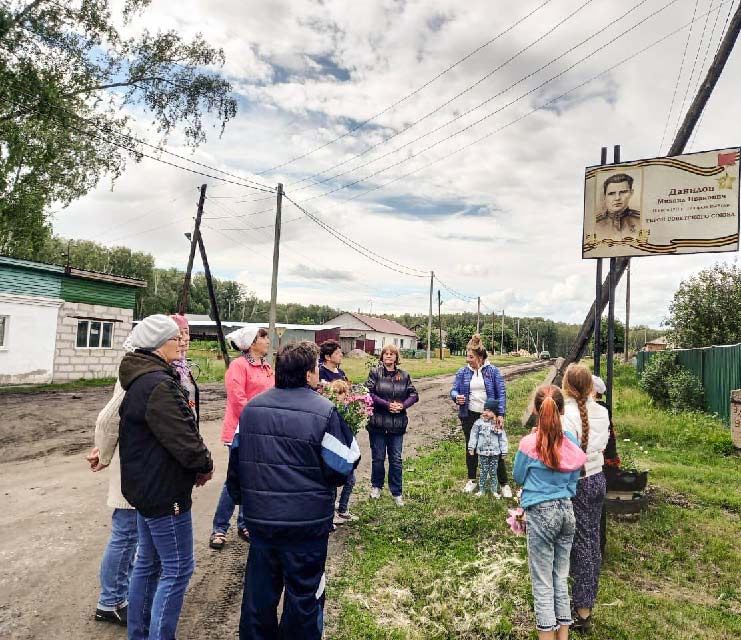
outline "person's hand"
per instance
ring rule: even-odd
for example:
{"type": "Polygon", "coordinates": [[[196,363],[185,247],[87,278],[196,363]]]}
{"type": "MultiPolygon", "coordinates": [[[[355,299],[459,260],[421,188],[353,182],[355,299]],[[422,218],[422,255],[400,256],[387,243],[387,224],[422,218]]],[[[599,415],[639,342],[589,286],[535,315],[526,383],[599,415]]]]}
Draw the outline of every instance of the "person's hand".
{"type": "Polygon", "coordinates": [[[397,401],[391,401],[389,404],[389,411],[392,413],[400,413],[403,409],[403,404],[397,401]]]}
{"type": "Polygon", "coordinates": [[[473,456],[474,454],[474,449],[470,449],[469,447],[468,451],[469,455],[473,456]]]}
{"type": "Polygon", "coordinates": [[[90,465],[91,471],[96,472],[100,471],[104,469],[109,465],[100,463],[100,451],[98,447],[94,447],[91,451],[86,458],[87,461],[90,465]]]}
{"type": "Polygon", "coordinates": [[[196,474],[195,482],[195,486],[198,487],[204,486],[208,481],[212,479],[213,475],[213,470],[206,474],[196,474]]]}
{"type": "Polygon", "coordinates": [[[457,404],[463,406],[461,405],[465,404],[465,396],[460,394],[459,393],[456,397],[456,402],[457,404]]]}
{"type": "Polygon", "coordinates": [[[502,428],[503,428],[504,424],[504,416],[496,416],[495,419],[497,427],[502,428]]]}

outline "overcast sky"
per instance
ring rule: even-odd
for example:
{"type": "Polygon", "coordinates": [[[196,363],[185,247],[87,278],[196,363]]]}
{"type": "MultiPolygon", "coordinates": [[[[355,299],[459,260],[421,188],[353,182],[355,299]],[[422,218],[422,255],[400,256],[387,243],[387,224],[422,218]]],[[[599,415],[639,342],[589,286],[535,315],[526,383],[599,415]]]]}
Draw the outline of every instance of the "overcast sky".
{"type": "MultiPolygon", "coordinates": [[[[599,163],[600,147],[621,144],[623,161],[665,154],[718,44],[731,2],[719,0],[563,0],[375,1],[181,0],[174,16],[172,3],[158,0],[131,28],[177,29],[186,39],[201,31],[209,42],[223,47],[228,61],[223,71],[234,85],[241,109],[220,139],[216,129],[194,154],[181,148],[175,137],[168,148],[218,168],[270,186],[283,182],[287,194],[341,233],[394,263],[426,272],[434,270],[448,287],[473,298],[481,296],[483,309],[580,323],[593,297],[595,261],[581,260],[584,167],[599,163]],[[501,36],[399,105],[391,106],[503,31],[501,36]],[[687,28],[631,60],[608,69],[690,21],[697,6],[690,39],[687,28]],[[334,142],[330,142],[373,116],[373,121],[334,142]]],[[[139,165],[132,163],[111,192],[110,180],[54,217],[55,233],[153,253],[159,267],[186,267],[188,245],[182,234],[191,228],[201,182],[208,183],[204,237],[214,275],[237,279],[262,298],[269,298],[275,196],[191,174],[144,158],[139,165]]],[[[278,302],[316,303],[375,313],[426,312],[430,279],[393,272],[352,251],[284,200],[278,302]]],[[[633,259],[631,322],[659,326],[679,281],[717,261],[735,261],[738,254],[633,259]]],[[[687,152],[739,145],[738,106],[741,102],[741,50],[734,51],[687,152]]],[[[444,311],[476,310],[476,303],[459,300],[443,289],[444,311]]],[[[618,315],[624,315],[624,285],[620,285],[618,315]]],[[[143,132],[147,114],[136,113],[143,132]]]]}

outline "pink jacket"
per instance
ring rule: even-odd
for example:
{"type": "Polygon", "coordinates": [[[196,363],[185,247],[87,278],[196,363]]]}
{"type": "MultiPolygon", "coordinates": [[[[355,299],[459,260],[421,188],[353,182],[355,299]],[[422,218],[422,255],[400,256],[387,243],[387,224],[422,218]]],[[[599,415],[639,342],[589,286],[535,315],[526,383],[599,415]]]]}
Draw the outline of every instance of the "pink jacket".
{"type": "Polygon", "coordinates": [[[274,374],[269,364],[250,363],[245,356],[241,356],[231,362],[225,376],[225,384],[227,396],[225,414],[221,437],[222,443],[231,444],[237,427],[242,410],[247,403],[258,394],[273,387],[275,383],[274,374]]]}

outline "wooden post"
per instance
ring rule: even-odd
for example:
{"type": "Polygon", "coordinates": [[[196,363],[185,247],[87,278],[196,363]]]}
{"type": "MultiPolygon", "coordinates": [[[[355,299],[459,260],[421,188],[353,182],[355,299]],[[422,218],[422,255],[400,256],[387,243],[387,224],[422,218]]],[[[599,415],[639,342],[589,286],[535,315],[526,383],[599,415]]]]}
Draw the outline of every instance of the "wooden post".
{"type": "Polygon", "coordinates": [[[503,345],[504,337],[504,331],[505,315],[505,311],[503,308],[502,312],[501,333],[500,351],[500,355],[504,355],[504,349],[503,345]]]}
{"type": "Polygon", "coordinates": [[[200,194],[194,228],[191,238],[191,247],[182,289],[178,306],[178,313],[184,315],[186,311],[190,283],[196,248],[200,237],[200,227],[204,204],[207,185],[203,184],[200,189],[200,194]]]}
{"type": "Polygon", "coordinates": [[[428,363],[431,362],[431,346],[432,328],[433,306],[433,297],[434,275],[434,271],[431,272],[429,303],[428,328],[427,331],[427,347],[426,360],[428,363]]]}
{"type": "MultiPolygon", "coordinates": [[[[593,371],[595,376],[600,376],[601,358],[601,314],[595,314],[594,323],[594,356],[593,371]]],[[[602,258],[598,258],[596,268],[595,300],[601,300],[602,296],[602,280],[603,276],[602,272],[603,266],[602,258]]],[[[607,147],[601,147],[601,165],[607,164],[607,147]]]]}
{"type": "Polygon", "coordinates": [[[441,313],[441,293],[438,288],[438,308],[439,330],[440,354],[440,360],[444,360],[443,351],[442,326],[441,313]]]}
{"type": "Polygon", "coordinates": [[[476,330],[476,334],[480,333],[480,305],[481,307],[480,295],[477,299],[477,313],[476,330]]]}
{"type": "Polygon", "coordinates": [[[283,183],[278,183],[277,188],[276,213],[274,237],[273,267],[271,285],[271,295],[269,315],[269,326],[270,348],[267,356],[270,363],[274,365],[273,357],[274,353],[274,349],[273,345],[276,344],[276,331],[275,327],[276,319],[277,295],[277,285],[279,262],[279,257],[281,226],[282,199],[283,193],[283,183]]]}
{"type": "Polygon", "coordinates": [[[624,334],[624,363],[628,364],[630,357],[629,349],[630,305],[630,263],[629,261],[626,271],[626,308],[624,334]]]}
{"type": "Polygon", "coordinates": [[[205,274],[210,303],[217,329],[217,335],[224,360],[227,369],[230,364],[230,358],[226,344],[221,323],[218,305],[216,299],[209,265],[205,248],[202,237],[199,231],[198,236],[198,242],[205,274]]]}

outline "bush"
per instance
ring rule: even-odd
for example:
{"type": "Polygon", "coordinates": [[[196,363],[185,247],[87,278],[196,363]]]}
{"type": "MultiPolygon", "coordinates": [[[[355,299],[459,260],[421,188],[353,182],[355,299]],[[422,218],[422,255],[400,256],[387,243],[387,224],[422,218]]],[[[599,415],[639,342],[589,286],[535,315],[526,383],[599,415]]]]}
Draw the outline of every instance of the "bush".
{"type": "Polygon", "coordinates": [[[677,412],[690,411],[703,411],[705,406],[704,399],[704,389],[702,383],[698,377],[690,371],[680,366],[677,371],[671,375],[667,381],[668,393],[668,405],[672,410],[677,412]]]}
{"type": "Polygon", "coordinates": [[[658,352],[651,357],[645,367],[641,377],[640,384],[641,389],[647,393],[656,405],[665,407],[670,405],[669,390],[669,380],[678,372],[680,368],[676,361],[676,356],[672,353],[668,351],[658,352]]]}

